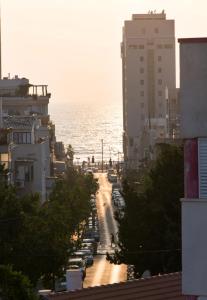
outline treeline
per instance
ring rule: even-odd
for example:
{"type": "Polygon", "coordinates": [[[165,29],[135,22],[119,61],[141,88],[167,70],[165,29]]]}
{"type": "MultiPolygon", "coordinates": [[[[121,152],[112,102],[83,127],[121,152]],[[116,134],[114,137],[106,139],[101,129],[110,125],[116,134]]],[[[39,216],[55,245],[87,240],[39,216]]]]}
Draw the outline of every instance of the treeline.
{"type": "Polygon", "coordinates": [[[159,148],[159,153],[155,162],[151,162],[148,166],[143,167],[139,172],[132,172],[127,175],[123,183],[124,188],[123,191],[126,206],[123,219],[117,215],[117,219],[119,223],[119,242],[114,255],[107,255],[110,261],[118,264],[122,263],[134,265],[134,271],[136,277],[142,276],[143,272],[147,270],[152,274],[167,273],[181,270],[181,207],[180,200],[183,196],[184,190],[184,174],[183,149],[179,147],[163,144],[159,148]]]}
{"type": "MultiPolygon", "coordinates": [[[[42,206],[38,194],[29,194],[23,197],[18,197],[14,187],[8,184],[5,178],[7,171],[0,164],[0,265],[11,266],[13,270],[20,271],[29,278],[34,288],[40,279],[45,283],[47,288],[53,287],[55,279],[63,274],[64,270],[67,265],[68,259],[73,249],[74,243],[73,236],[79,233],[81,224],[87,219],[90,213],[90,194],[97,192],[98,184],[92,175],[84,175],[77,172],[71,167],[68,168],[64,178],[58,180],[55,185],[49,199],[42,206]]],[[[0,278],[2,273],[4,269],[0,269],[0,278]]],[[[3,289],[0,282],[0,291],[3,289]]]]}

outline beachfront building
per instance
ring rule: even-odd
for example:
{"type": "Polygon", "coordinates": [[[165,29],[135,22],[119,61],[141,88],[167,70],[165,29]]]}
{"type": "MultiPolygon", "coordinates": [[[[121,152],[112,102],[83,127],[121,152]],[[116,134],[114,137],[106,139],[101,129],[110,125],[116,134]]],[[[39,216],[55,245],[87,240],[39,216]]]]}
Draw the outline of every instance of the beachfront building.
{"type": "Polygon", "coordinates": [[[41,128],[42,126],[39,118],[32,116],[8,116],[3,118],[3,120],[0,135],[0,157],[1,163],[4,163],[8,169],[8,182],[16,186],[17,192],[20,196],[27,193],[39,193],[42,202],[46,201],[47,195],[46,187],[47,185],[47,178],[49,178],[51,174],[50,165],[51,160],[50,155],[49,134],[46,134],[44,138],[42,137],[41,128]]]}
{"type": "Polygon", "coordinates": [[[177,97],[175,77],[175,43],[174,20],[167,20],[165,12],[158,13],[150,11],[146,14],[136,14],[132,15],[132,20],[125,21],[123,29],[123,40],[121,44],[122,67],[123,87],[123,145],[125,165],[131,168],[138,168],[142,161],[149,158],[153,155],[153,149],[156,139],[172,137],[175,132],[173,127],[176,122],[172,123],[170,117],[173,111],[177,110],[177,97]]]}
{"type": "Polygon", "coordinates": [[[48,107],[49,101],[51,94],[47,92],[47,85],[36,85],[30,84],[28,79],[24,78],[20,78],[15,74],[14,78],[4,77],[0,82],[0,96],[2,100],[3,114],[6,115],[29,115],[36,114],[42,116],[48,116],[48,107]]]}
{"type": "Polygon", "coordinates": [[[55,131],[55,125],[50,122],[50,118],[48,114],[48,107],[50,95],[47,91],[47,85],[36,85],[30,84],[28,79],[16,76],[13,78],[3,78],[0,82],[0,163],[4,163],[8,170],[8,178],[9,182],[17,187],[17,192],[20,194],[39,192],[42,203],[46,200],[55,180],[55,163],[56,159],[54,151],[54,146],[56,142],[55,131]]]}

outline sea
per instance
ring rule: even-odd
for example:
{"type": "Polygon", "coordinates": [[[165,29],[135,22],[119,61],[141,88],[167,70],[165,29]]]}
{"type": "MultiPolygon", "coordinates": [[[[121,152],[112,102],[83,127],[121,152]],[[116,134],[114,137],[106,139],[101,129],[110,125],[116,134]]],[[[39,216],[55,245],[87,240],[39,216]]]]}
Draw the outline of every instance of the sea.
{"type": "Polygon", "coordinates": [[[121,162],[123,159],[122,132],[123,132],[123,122],[122,103],[121,102],[107,103],[54,103],[49,103],[49,112],[51,119],[55,125],[57,141],[63,141],[66,148],[70,143],[74,150],[74,161],[76,164],[80,164],[84,161],[92,161],[92,155],[94,158],[95,162],[102,162],[102,150],[103,152],[103,161],[107,163],[110,159],[114,162],[121,162]]]}

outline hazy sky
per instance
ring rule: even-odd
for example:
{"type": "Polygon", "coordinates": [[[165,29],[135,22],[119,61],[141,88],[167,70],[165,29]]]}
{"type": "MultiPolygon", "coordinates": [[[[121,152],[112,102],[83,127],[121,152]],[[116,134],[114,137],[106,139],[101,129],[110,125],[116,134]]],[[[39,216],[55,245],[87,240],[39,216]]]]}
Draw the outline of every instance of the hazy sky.
{"type": "Polygon", "coordinates": [[[121,76],[120,42],[122,38],[122,27],[125,19],[131,19],[132,13],[147,13],[149,9],[159,12],[165,9],[168,19],[175,19],[176,31],[176,37],[188,37],[207,36],[207,0],[77,0],[1,0],[2,14],[2,67],[4,76],[17,74],[21,77],[29,78],[31,83],[38,84],[49,84],[49,90],[52,94],[52,101],[56,103],[79,101],[87,102],[96,101],[122,101],[121,76]]]}

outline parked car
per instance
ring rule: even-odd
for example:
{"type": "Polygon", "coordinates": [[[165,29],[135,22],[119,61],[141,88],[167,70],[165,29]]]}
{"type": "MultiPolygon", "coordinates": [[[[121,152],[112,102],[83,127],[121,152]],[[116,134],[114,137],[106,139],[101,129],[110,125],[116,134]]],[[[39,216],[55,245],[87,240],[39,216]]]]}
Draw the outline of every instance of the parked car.
{"type": "Polygon", "coordinates": [[[111,174],[110,176],[109,174],[108,180],[112,183],[116,183],[117,181],[117,175],[113,174],[111,174]]]}
{"type": "Polygon", "coordinates": [[[84,260],[81,258],[70,258],[68,262],[68,268],[71,269],[80,269],[82,273],[82,278],[84,281],[84,279],[86,275],[86,267],[85,260],[84,260]]]}
{"type": "Polygon", "coordinates": [[[60,278],[56,278],[55,281],[55,292],[59,292],[66,291],[67,289],[66,274],[64,275],[60,278]]]}
{"type": "Polygon", "coordinates": [[[93,255],[91,250],[82,248],[83,249],[79,249],[78,252],[80,252],[84,254],[84,257],[86,261],[86,267],[92,266],[94,261],[93,255]]]}
{"type": "Polygon", "coordinates": [[[96,227],[91,228],[87,228],[84,233],[83,236],[85,238],[93,239],[96,241],[94,242],[99,242],[100,238],[98,226],[98,222],[96,226],[96,227]]]}

